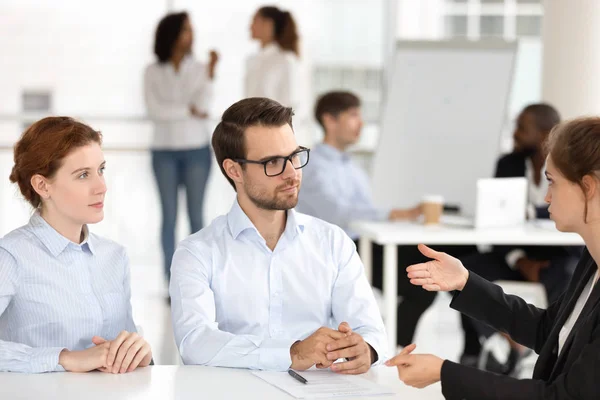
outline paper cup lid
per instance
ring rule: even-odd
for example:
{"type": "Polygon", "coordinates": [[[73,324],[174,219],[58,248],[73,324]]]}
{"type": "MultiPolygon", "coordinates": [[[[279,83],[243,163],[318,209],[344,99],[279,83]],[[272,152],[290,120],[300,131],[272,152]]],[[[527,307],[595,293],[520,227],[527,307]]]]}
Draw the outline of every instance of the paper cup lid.
{"type": "Polygon", "coordinates": [[[425,203],[444,203],[444,199],[443,196],[437,195],[428,195],[424,196],[422,201],[425,203]]]}

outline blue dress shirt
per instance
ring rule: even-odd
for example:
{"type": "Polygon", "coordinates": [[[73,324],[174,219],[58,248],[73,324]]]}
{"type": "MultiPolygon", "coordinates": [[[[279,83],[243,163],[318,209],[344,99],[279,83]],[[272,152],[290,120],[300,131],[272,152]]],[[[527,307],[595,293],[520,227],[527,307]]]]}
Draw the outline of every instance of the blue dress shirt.
{"type": "Polygon", "coordinates": [[[358,235],[349,228],[349,223],[354,220],[384,221],[388,218],[390,210],[378,208],[373,201],[368,177],[364,171],[353,163],[349,155],[326,144],[320,144],[311,149],[309,162],[303,170],[302,184],[296,209],[301,212],[324,220],[340,227],[353,239],[358,239],[358,235]]]}
{"type": "Polygon", "coordinates": [[[85,238],[81,244],[75,244],[57,232],[36,212],[31,218],[28,224],[13,231],[0,240],[0,371],[38,373],[65,370],[58,364],[59,354],[64,349],[76,351],[92,347],[91,338],[96,335],[112,341],[122,330],[135,331],[130,302],[130,276],[127,256],[122,246],[92,234],[84,227],[85,238]]]}

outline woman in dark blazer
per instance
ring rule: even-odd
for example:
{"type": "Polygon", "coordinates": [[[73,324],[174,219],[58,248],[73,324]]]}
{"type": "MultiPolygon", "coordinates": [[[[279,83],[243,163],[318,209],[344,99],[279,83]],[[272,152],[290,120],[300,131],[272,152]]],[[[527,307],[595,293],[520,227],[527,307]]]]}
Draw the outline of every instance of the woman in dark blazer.
{"type": "Polygon", "coordinates": [[[600,285],[596,284],[599,276],[600,246],[600,117],[574,120],[557,126],[552,132],[548,141],[548,154],[546,174],[549,184],[546,200],[549,205],[550,216],[560,231],[577,233],[583,238],[586,247],[566,292],[545,311],[530,305],[518,297],[504,294],[501,288],[468,271],[459,260],[444,253],[437,252],[423,245],[418,246],[422,253],[434,260],[409,267],[407,271],[412,283],[430,291],[458,291],[452,300],[451,307],[508,334],[516,341],[535,350],[539,355],[532,379],[520,380],[460,365],[431,355],[411,354],[416,345],[409,346],[385,364],[397,367],[400,379],[408,385],[422,388],[440,380],[445,398],[451,400],[524,399],[528,400],[547,399],[600,399],[600,285]]]}

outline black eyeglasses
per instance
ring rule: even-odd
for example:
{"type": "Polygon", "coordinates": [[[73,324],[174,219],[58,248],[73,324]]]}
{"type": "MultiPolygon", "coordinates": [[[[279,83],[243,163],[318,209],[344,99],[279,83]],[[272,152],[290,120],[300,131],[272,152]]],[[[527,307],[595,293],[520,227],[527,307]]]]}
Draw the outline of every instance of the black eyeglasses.
{"type": "Polygon", "coordinates": [[[272,157],[262,161],[258,161],[243,159],[234,159],[233,161],[241,164],[245,163],[250,164],[263,164],[265,175],[271,177],[281,175],[284,171],[289,160],[294,168],[295,169],[300,169],[307,165],[309,160],[309,155],[310,149],[301,146],[300,149],[286,157],[280,156],[272,157]]]}

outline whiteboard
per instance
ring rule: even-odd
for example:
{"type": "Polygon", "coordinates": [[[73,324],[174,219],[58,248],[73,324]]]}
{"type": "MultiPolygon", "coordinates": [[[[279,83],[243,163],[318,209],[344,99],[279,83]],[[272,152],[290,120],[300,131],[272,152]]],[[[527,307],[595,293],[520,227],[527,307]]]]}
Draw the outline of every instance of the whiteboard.
{"type": "Polygon", "coordinates": [[[413,205],[421,201],[423,195],[443,195],[447,203],[460,205],[465,214],[474,214],[477,178],[492,177],[499,152],[502,128],[506,118],[517,44],[494,40],[476,42],[458,41],[424,42],[398,42],[382,117],[380,137],[371,168],[374,200],[383,207],[400,207],[413,205]]]}

